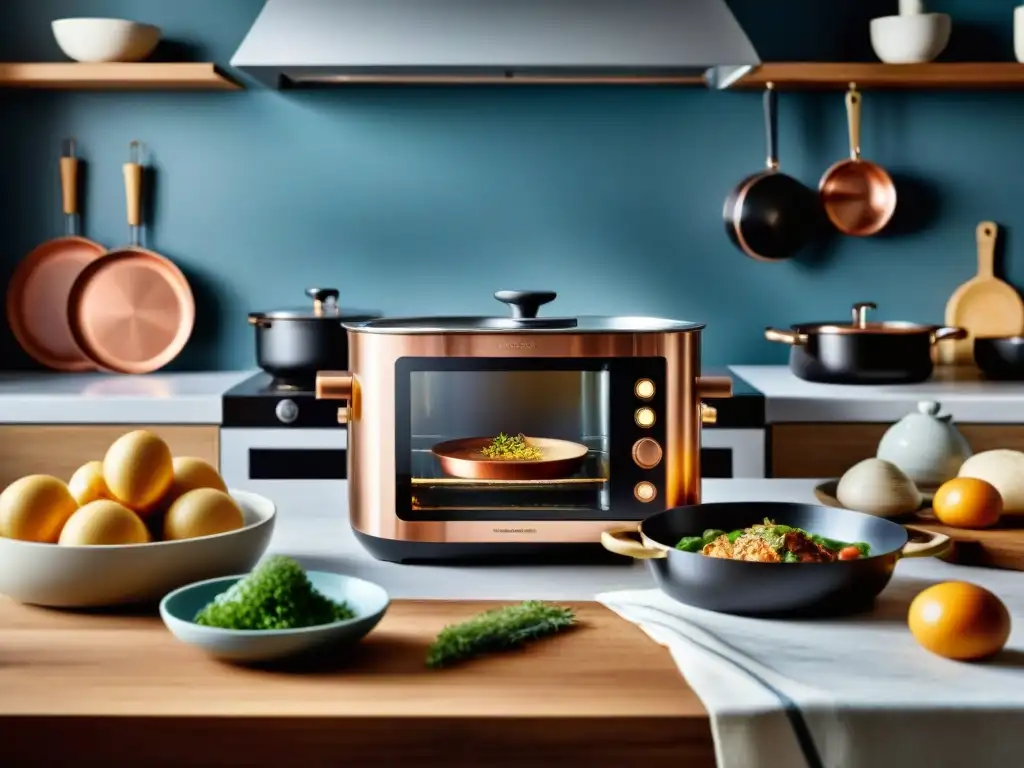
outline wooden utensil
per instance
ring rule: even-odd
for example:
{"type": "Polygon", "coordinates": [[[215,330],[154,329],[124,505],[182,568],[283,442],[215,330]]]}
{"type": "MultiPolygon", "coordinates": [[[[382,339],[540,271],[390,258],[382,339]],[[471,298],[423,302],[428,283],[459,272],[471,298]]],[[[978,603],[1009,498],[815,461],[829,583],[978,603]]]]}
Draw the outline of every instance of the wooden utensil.
{"type": "Polygon", "coordinates": [[[155,371],[172,361],[184,347],[192,332],[195,316],[194,298],[186,278],[168,258],[141,246],[143,168],[139,142],[132,142],[129,162],[123,166],[131,241],[126,247],[108,252],[87,266],[75,281],[68,302],[68,313],[75,340],[98,366],[114,372],[138,374],[155,371]]]}
{"type": "Polygon", "coordinates": [[[580,468],[588,453],[587,446],[569,441],[547,438],[526,437],[529,445],[540,450],[543,458],[536,460],[487,459],[481,451],[494,440],[489,437],[475,437],[443,442],[434,446],[431,451],[438,458],[445,473],[458,478],[481,480],[547,480],[570,477],[580,468]]]}
{"type": "Polygon", "coordinates": [[[994,276],[995,247],[998,235],[998,225],[991,221],[983,221],[977,226],[976,233],[978,261],[978,274],[958,287],[947,303],[945,314],[946,324],[962,327],[967,331],[967,337],[962,340],[944,342],[938,346],[939,360],[945,364],[973,365],[973,338],[978,337],[1002,337],[1024,334],[1024,303],[1015,288],[994,276]]]}
{"type": "MultiPolygon", "coordinates": [[[[918,530],[944,534],[954,541],[953,549],[943,559],[956,564],[999,568],[1024,572],[1024,522],[1010,516],[1005,516],[996,527],[982,530],[959,529],[944,525],[937,520],[931,508],[931,495],[925,493],[925,499],[917,512],[893,519],[904,524],[911,531],[918,530]]],[[[836,498],[837,481],[833,480],[819,485],[815,488],[815,496],[821,504],[839,509],[845,509],[836,498]]]]}
{"type": "Polygon", "coordinates": [[[85,267],[107,251],[103,245],[79,235],[79,219],[78,202],[80,165],[74,139],[68,139],[60,160],[60,175],[66,234],[39,245],[18,264],[8,285],[6,304],[7,319],[13,335],[25,352],[36,361],[52,369],[69,372],[94,371],[96,366],[75,339],[70,328],[66,310],[72,285],[85,267]]]}
{"type": "Polygon", "coordinates": [[[881,166],[860,158],[861,95],[857,91],[855,83],[851,83],[846,98],[850,147],[850,157],[833,164],[824,174],[819,184],[820,197],[826,214],[835,227],[842,233],[853,236],[869,236],[878,233],[890,222],[895,212],[897,201],[896,187],[890,175],[881,166]]]}

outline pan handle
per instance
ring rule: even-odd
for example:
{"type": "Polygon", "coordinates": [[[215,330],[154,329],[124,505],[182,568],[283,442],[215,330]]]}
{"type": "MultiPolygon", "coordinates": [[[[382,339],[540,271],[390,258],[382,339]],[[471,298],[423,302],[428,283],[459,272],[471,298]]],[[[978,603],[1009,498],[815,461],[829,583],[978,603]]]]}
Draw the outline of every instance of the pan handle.
{"type": "Polygon", "coordinates": [[[142,222],[142,199],[143,167],[140,161],[140,145],[139,141],[132,141],[130,147],[130,161],[123,165],[127,211],[127,219],[130,231],[130,241],[133,246],[139,246],[141,241],[140,236],[140,229],[142,222]]]}
{"type": "Polygon", "coordinates": [[[667,550],[647,546],[634,538],[638,532],[638,526],[634,525],[610,529],[602,532],[601,537],[602,546],[607,550],[613,553],[640,560],[657,559],[666,558],[668,554],[667,550]]]}
{"type": "Polygon", "coordinates": [[[968,334],[966,329],[958,327],[942,327],[937,329],[933,332],[931,342],[933,345],[941,341],[954,340],[961,340],[967,338],[968,334]]]}
{"type": "Polygon", "coordinates": [[[852,160],[859,161],[861,152],[860,143],[861,108],[861,97],[857,90],[856,83],[851,82],[846,97],[850,147],[850,156],[852,160]]]}
{"type": "Polygon", "coordinates": [[[794,346],[800,346],[806,344],[808,340],[807,334],[802,334],[792,330],[782,330],[769,327],[765,329],[764,336],[767,341],[782,343],[794,346]]]}
{"type": "Polygon", "coordinates": [[[952,539],[946,535],[906,525],[907,530],[921,535],[925,540],[921,541],[908,541],[899,552],[899,558],[940,557],[948,553],[952,546],[952,539]]]}
{"type": "Polygon", "coordinates": [[[61,182],[63,211],[66,218],[66,235],[77,235],[78,194],[79,190],[79,161],[76,155],[76,144],[74,138],[66,140],[66,147],[60,159],[60,176],[61,182]]]}
{"type": "Polygon", "coordinates": [[[763,98],[767,143],[767,167],[769,171],[776,171],[779,167],[777,146],[778,142],[778,125],[777,108],[778,98],[774,83],[770,82],[766,84],[766,90],[763,98]]]}

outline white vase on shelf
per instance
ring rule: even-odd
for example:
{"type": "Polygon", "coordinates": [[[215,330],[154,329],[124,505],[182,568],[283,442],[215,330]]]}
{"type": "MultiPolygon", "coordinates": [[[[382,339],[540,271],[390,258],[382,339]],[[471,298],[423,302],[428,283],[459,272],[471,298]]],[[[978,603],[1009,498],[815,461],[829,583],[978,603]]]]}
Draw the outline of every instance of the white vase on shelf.
{"type": "Polygon", "coordinates": [[[1015,55],[1018,62],[1024,63],[1024,5],[1014,8],[1014,45],[1015,55]]]}

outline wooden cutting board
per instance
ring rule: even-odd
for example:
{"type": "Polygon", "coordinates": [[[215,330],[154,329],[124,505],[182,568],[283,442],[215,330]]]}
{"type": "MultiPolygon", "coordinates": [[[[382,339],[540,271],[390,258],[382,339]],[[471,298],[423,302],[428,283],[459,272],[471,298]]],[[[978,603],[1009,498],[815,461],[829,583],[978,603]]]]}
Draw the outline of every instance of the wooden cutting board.
{"type": "Polygon", "coordinates": [[[955,543],[953,552],[946,560],[963,565],[990,567],[1020,571],[1024,571],[1024,521],[1011,518],[1005,519],[996,528],[981,530],[969,530],[952,528],[938,522],[930,508],[917,512],[913,520],[908,520],[905,524],[950,536],[955,543]]]}
{"type": "Polygon", "coordinates": [[[973,339],[977,336],[1012,336],[1024,333],[1024,302],[1014,287],[996,277],[994,273],[995,249],[999,227],[992,221],[982,221],[976,229],[978,264],[977,275],[958,287],[947,303],[945,314],[945,325],[965,328],[969,334],[966,339],[939,343],[938,360],[944,364],[961,365],[973,365],[973,339]]]}
{"type": "MultiPolygon", "coordinates": [[[[930,506],[930,497],[927,498],[919,511],[909,515],[892,518],[893,522],[946,535],[954,541],[954,549],[944,560],[958,564],[1024,571],[1024,518],[1005,516],[998,526],[983,530],[969,530],[949,527],[938,522],[930,506]]],[[[842,508],[835,496],[838,481],[830,481],[815,487],[815,494],[818,501],[827,506],[842,508]]]]}
{"type": "Polygon", "coordinates": [[[358,646],[340,658],[313,666],[256,670],[222,664],[175,640],[155,615],[62,612],[20,605],[0,596],[0,764],[20,767],[82,764],[137,767],[378,765],[469,766],[575,765],[713,768],[715,760],[707,713],[683,679],[668,652],[631,624],[596,603],[574,603],[580,627],[520,650],[478,659],[446,670],[429,670],[424,663],[427,647],[442,628],[496,604],[479,602],[394,601],[380,625],[358,646]]]}

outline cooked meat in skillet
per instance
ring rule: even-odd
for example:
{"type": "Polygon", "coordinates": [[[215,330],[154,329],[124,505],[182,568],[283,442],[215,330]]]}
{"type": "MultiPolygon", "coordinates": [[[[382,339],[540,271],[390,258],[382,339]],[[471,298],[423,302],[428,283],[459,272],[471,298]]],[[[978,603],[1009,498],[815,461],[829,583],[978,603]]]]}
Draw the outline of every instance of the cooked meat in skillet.
{"type": "Polygon", "coordinates": [[[777,525],[766,519],[763,523],[729,533],[713,530],[705,531],[702,536],[685,537],[677,544],[677,548],[685,551],[699,552],[709,557],[753,562],[774,563],[819,563],[857,559],[869,555],[869,546],[865,543],[849,544],[824,538],[791,526],[777,525]]]}

